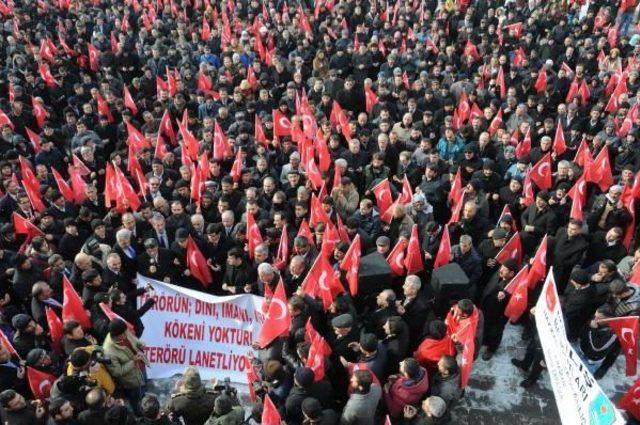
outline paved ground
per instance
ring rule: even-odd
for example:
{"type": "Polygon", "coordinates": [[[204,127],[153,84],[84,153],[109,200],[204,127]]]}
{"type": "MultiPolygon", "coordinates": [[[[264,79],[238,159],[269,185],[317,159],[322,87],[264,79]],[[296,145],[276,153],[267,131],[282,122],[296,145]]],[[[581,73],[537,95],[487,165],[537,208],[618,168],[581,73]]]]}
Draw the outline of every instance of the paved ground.
{"type": "MultiPolygon", "coordinates": [[[[507,325],[501,347],[491,361],[483,361],[480,357],[476,360],[465,396],[454,409],[452,424],[459,425],[550,425],[560,424],[558,413],[548,376],[545,372],[536,385],[526,390],[518,385],[524,377],[523,373],[510,363],[512,357],[523,358],[526,345],[520,338],[520,327],[507,325]]],[[[615,403],[634,382],[634,377],[626,378],[624,370],[624,358],[620,356],[617,362],[599,382],[604,391],[615,403]]],[[[150,384],[149,391],[159,394],[163,399],[169,394],[177,378],[158,380],[150,384]]],[[[246,391],[246,388],[239,388],[240,392],[246,391]]]]}
{"type": "MultiPolygon", "coordinates": [[[[454,421],[455,425],[479,424],[503,425],[519,424],[542,425],[561,424],[548,375],[544,372],[537,385],[525,390],[518,385],[524,377],[523,373],[511,364],[510,359],[516,357],[522,359],[527,344],[520,339],[521,328],[508,325],[500,349],[490,361],[484,361],[479,357],[474,364],[469,385],[464,398],[454,410],[454,421]]],[[[618,361],[599,382],[604,391],[612,400],[617,401],[634,381],[633,377],[625,377],[623,356],[619,356],[618,361]]]]}

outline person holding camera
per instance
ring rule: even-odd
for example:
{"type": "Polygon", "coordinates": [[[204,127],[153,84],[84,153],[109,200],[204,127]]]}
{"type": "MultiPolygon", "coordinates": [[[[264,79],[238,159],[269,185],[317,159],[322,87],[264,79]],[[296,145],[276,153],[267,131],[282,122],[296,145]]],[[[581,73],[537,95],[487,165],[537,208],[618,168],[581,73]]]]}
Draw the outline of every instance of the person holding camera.
{"type": "Polygon", "coordinates": [[[245,413],[243,407],[238,405],[234,405],[234,400],[226,394],[221,394],[215,399],[214,408],[209,418],[204,425],[241,425],[245,423],[245,413]]]}
{"type": "Polygon", "coordinates": [[[206,388],[202,383],[200,375],[197,368],[191,366],[186,369],[182,379],[176,382],[175,390],[170,399],[166,407],[168,411],[173,413],[175,417],[183,419],[185,425],[202,425],[209,417],[214,408],[214,404],[218,395],[214,390],[206,388]]]}
{"type": "Polygon", "coordinates": [[[115,390],[115,383],[107,368],[111,362],[109,358],[105,356],[101,347],[94,345],[84,347],[75,349],[70,355],[66,373],[69,376],[73,376],[86,377],[92,380],[109,395],[113,394],[115,390]]]}

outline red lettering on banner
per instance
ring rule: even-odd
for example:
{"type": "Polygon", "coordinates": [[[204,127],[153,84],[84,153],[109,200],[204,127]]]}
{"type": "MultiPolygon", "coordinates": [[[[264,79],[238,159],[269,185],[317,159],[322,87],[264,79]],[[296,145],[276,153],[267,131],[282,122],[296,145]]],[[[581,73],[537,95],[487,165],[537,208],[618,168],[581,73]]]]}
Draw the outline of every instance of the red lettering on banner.
{"type": "Polygon", "coordinates": [[[233,304],[227,303],[222,303],[222,317],[226,318],[230,318],[236,320],[240,320],[245,322],[249,322],[250,320],[249,316],[246,310],[242,309],[237,306],[233,304]]]}
{"type": "Polygon", "coordinates": [[[191,340],[204,340],[205,326],[204,321],[202,324],[186,323],[181,323],[176,320],[171,322],[165,322],[164,329],[164,336],[167,337],[184,339],[191,340]]]}

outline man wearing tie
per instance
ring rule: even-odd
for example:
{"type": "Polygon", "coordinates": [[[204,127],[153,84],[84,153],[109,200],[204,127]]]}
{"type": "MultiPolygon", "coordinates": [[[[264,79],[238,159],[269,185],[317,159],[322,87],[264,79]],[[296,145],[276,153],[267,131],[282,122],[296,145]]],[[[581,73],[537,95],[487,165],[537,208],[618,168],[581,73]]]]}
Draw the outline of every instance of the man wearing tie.
{"type": "Polygon", "coordinates": [[[163,215],[159,213],[154,213],[150,221],[153,228],[153,230],[147,233],[145,239],[151,238],[155,238],[158,242],[159,246],[165,249],[170,249],[174,236],[172,231],[166,227],[166,221],[163,215]]]}
{"type": "Polygon", "coordinates": [[[149,238],[144,241],[145,252],[139,256],[137,269],[139,273],[150,278],[166,282],[171,282],[174,275],[175,264],[174,263],[174,257],[171,251],[164,248],[160,248],[155,238],[149,238]]]}

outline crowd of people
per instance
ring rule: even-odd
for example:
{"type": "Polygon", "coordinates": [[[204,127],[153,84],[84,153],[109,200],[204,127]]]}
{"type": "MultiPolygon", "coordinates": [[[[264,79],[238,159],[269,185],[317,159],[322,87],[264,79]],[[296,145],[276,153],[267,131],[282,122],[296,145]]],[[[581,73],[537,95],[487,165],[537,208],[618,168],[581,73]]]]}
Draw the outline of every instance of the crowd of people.
{"type": "Polygon", "coordinates": [[[314,1],[176,0],[0,0],[0,178],[0,421],[4,424],[239,424],[251,422],[298,424],[446,424],[465,389],[473,362],[492,362],[508,321],[519,328],[528,344],[524,359],[511,359],[524,387],[534,386],[546,367],[532,311],[548,269],[552,267],[570,340],[596,380],[607,374],[622,348],[609,319],[640,314],[636,197],[640,197],[640,93],[636,0],[571,1],[511,0],[318,0],[314,1]],[[137,287],[136,274],[217,295],[249,293],[264,296],[266,313],[274,296],[286,296],[289,325],[283,333],[253,345],[250,377],[252,405],[239,406],[237,393],[227,385],[206,385],[196,368],[188,367],[167,403],[147,391],[143,315],[154,306],[154,287],[137,287]],[[464,275],[455,292],[431,284],[443,270],[464,275]],[[317,278],[322,264],[329,264],[333,276],[317,278]],[[82,304],[71,318],[64,309],[82,304]]]}

